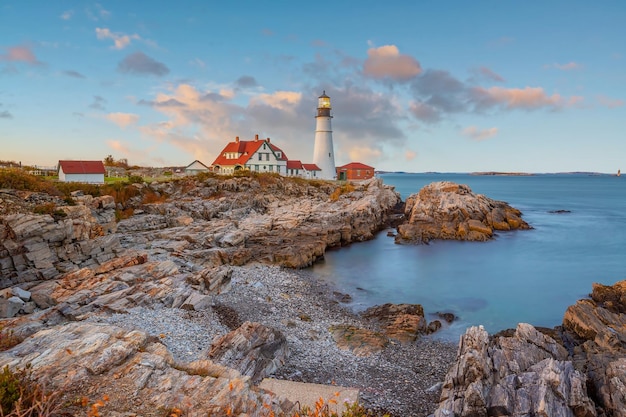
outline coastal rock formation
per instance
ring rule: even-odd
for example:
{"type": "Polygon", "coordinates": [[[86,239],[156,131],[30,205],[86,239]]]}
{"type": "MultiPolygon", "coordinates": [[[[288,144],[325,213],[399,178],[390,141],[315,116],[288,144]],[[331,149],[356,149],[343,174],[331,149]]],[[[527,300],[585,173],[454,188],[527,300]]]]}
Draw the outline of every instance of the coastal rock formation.
{"type": "Polygon", "coordinates": [[[578,369],[585,369],[589,382],[590,394],[595,398],[600,408],[607,414],[622,417],[626,415],[626,280],[610,286],[594,284],[590,300],[581,300],[567,309],[563,321],[563,327],[574,346],[573,350],[572,359],[578,369]]]}
{"type": "Polygon", "coordinates": [[[20,283],[53,278],[62,273],[105,262],[114,258],[121,249],[118,237],[112,234],[117,228],[115,217],[115,202],[111,196],[96,197],[85,196],[76,199],[78,206],[60,206],[57,210],[64,215],[55,216],[47,214],[16,213],[0,216],[0,288],[5,288],[20,283]]]}
{"type": "Polygon", "coordinates": [[[596,416],[593,403],[586,393],[585,375],[575,369],[571,361],[567,361],[567,351],[553,339],[537,331],[533,326],[520,323],[511,337],[495,337],[490,341],[487,332],[481,327],[471,327],[461,338],[457,360],[448,373],[442,388],[441,403],[434,417],[452,416],[487,415],[511,416],[524,415],[567,416],[596,416]]]}
{"type": "Polygon", "coordinates": [[[540,332],[529,324],[519,324],[514,332],[506,332],[490,337],[482,327],[471,327],[461,338],[457,359],[447,375],[443,386],[440,405],[434,416],[491,415],[512,416],[525,415],[568,416],[626,416],[626,313],[626,280],[611,286],[594,284],[591,299],[581,300],[566,310],[562,327],[552,330],[544,329],[540,332]]]}
{"type": "Polygon", "coordinates": [[[398,233],[395,238],[397,243],[427,243],[431,240],[436,239],[475,241],[485,241],[491,239],[496,231],[504,231],[518,229],[527,229],[531,228],[521,217],[521,212],[504,202],[493,200],[482,195],[474,194],[468,186],[445,181],[432,183],[424,187],[416,194],[411,195],[407,200],[405,206],[405,214],[407,221],[398,227],[398,233]]]}
{"type": "Polygon", "coordinates": [[[101,415],[123,415],[130,415],[154,415],[155,410],[182,409],[189,416],[226,415],[229,409],[232,414],[250,413],[264,407],[277,413],[284,411],[276,398],[269,393],[254,388],[249,378],[244,377],[234,370],[206,360],[183,364],[176,363],[164,345],[157,339],[139,331],[126,331],[114,326],[93,323],[79,322],[40,331],[13,348],[0,354],[0,367],[7,365],[23,369],[30,367],[40,380],[46,381],[46,388],[66,395],[64,401],[68,404],[76,403],[75,399],[84,397],[93,402],[108,397],[100,411],[101,415]]]}
{"type": "Polygon", "coordinates": [[[141,206],[141,213],[119,222],[118,229],[123,246],[138,248],[155,253],[171,252],[181,258],[210,267],[227,264],[243,265],[252,261],[274,264],[292,268],[306,267],[322,256],[327,248],[371,239],[383,226],[391,209],[400,202],[399,194],[376,178],[350,187],[324,182],[308,182],[269,176],[261,181],[254,178],[208,179],[204,182],[186,187],[179,184],[166,183],[150,185],[155,191],[171,196],[166,202],[141,206]]]}

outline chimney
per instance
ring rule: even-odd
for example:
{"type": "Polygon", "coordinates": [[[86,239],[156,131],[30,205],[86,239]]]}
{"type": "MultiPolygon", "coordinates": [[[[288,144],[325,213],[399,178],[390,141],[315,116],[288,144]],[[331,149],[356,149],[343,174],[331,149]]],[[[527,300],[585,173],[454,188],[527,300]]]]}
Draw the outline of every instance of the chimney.
{"type": "Polygon", "coordinates": [[[259,136],[257,133],[255,136],[255,142],[257,142],[259,138],[259,136]]]}
{"type": "Polygon", "coordinates": [[[239,141],[239,136],[236,136],[235,142],[238,143],[239,143],[240,139],[239,141]]]}
{"type": "Polygon", "coordinates": [[[270,143],[270,139],[268,136],[267,141],[267,143],[270,143]]]}

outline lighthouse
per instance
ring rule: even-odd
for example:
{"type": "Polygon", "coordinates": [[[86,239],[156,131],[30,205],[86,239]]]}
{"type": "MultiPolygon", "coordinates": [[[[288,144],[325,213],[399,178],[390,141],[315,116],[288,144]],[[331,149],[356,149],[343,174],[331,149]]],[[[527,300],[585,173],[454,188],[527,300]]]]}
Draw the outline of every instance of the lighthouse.
{"type": "Polygon", "coordinates": [[[318,98],[318,103],[316,119],[316,124],[313,161],[315,165],[321,169],[320,178],[332,180],[336,178],[336,172],[332,134],[331,121],[331,108],[330,97],[326,95],[324,90],[322,95],[318,98]]]}

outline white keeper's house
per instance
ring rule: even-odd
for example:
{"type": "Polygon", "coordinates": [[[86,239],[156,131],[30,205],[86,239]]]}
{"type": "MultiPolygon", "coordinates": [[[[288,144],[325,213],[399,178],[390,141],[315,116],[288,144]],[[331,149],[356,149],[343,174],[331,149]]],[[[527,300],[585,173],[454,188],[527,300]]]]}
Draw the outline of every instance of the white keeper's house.
{"type": "Polygon", "coordinates": [[[63,160],[60,160],[58,164],[58,171],[59,181],[64,182],[76,182],[102,184],[104,183],[104,178],[106,171],[102,161],[63,160]]]}
{"type": "Polygon", "coordinates": [[[211,165],[211,170],[216,173],[221,174],[231,174],[240,170],[249,170],[255,172],[265,173],[272,172],[287,176],[288,175],[316,178],[316,175],[310,176],[320,170],[313,164],[303,164],[299,161],[289,161],[284,152],[277,146],[270,141],[270,138],[260,139],[258,133],[254,139],[249,141],[241,140],[237,136],[234,142],[229,142],[211,165]],[[293,169],[297,165],[300,169],[293,169]]]}
{"type": "Polygon", "coordinates": [[[200,161],[196,160],[184,168],[185,175],[194,175],[205,172],[209,172],[210,168],[208,167],[200,161]]]}

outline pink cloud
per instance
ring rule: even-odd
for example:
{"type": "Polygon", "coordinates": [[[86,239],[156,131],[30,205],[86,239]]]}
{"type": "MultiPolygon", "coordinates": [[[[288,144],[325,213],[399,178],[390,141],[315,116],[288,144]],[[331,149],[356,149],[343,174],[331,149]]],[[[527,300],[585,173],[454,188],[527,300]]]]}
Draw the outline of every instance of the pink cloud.
{"type": "Polygon", "coordinates": [[[610,108],[615,108],[624,106],[625,103],[624,100],[619,99],[615,99],[602,95],[598,95],[597,98],[598,103],[603,106],[610,108]]]}
{"type": "Polygon", "coordinates": [[[417,156],[417,152],[416,152],[412,150],[407,150],[405,153],[405,159],[406,161],[410,161],[414,160],[417,156]]]}
{"type": "Polygon", "coordinates": [[[422,69],[420,63],[415,59],[408,55],[401,55],[396,45],[386,45],[376,48],[370,48],[368,51],[368,57],[365,61],[363,71],[366,76],[377,79],[383,79],[387,78],[397,81],[408,81],[421,73],[422,69]]]}
{"type": "Polygon", "coordinates": [[[462,130],[462,134],[469,137],[474,140],[479,141],[483,141],[496,136],[498,132],[498,128],[494,127],[485,129],[481,129],[475,126],[468,126],[462,130]]]}
{"type": "Polygon", "coordinates": [[[135,114],[125,113],[111,113],[106,116],[106,118],[120,127],[125,128],[132,124],[136,124],[139,120],[139,116],[135,114]]]}
{"type": "Polygon", "coordinates": [[[0,55],[0,62],[23,62],[27,63],[31,65],[41,65],[41,61],[38,61],[36,57],[30,48],[26,46],[15,46],[7,48],[7,53],[0,55]]]}
{"type": "Polygon", "coordinates": [[[488,89],[478,87],[474,89],[474,93],[479,96],[482,105],[502,105],[508,109],[520,109],[533,110],[548,107],[546,108],[559,109],[565,107],[570,107],[581,103],[584,99],[579,96],[573,96],[565,98],[558,94],[548,96],[541,87],[531,87],[506,89],[501,87],[492,87],[488,89]]]}

